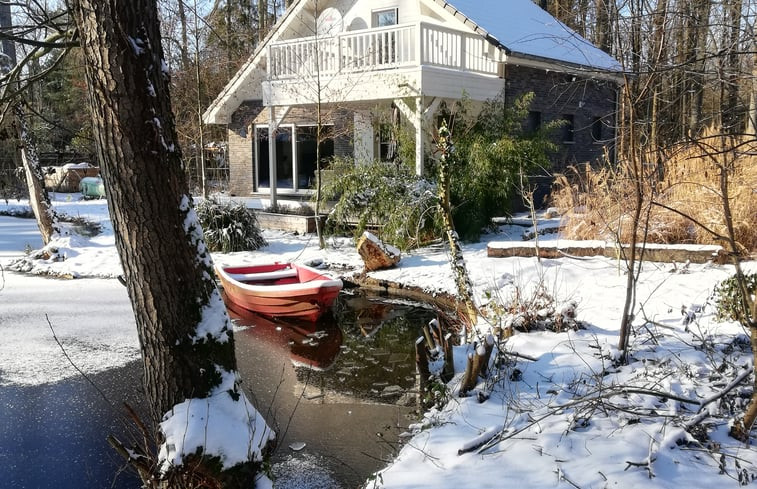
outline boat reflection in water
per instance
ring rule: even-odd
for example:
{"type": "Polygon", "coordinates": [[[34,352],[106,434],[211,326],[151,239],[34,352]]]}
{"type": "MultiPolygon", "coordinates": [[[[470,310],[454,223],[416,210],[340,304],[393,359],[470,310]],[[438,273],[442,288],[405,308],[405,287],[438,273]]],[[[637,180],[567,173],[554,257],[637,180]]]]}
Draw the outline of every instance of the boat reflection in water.
{"type": "Polygon", "coordinates": [[[394,456],[400,444],[399,435],[406,430],[409,423],[418,421],[414,359],[414,344],[422,326],[435,316],[434,311],[414,305],[342,292],[329,312],[316,322],[267,319],[247,311],[236,309],[227,301],[227,307],[235,325],[237,367],[247,394],[277,433],[278,449],[272,457],[273,472],[277,475],[276,487],[282,489],[301,488],[297,481],[312,480],[312,470],[289,485],[277,469],[295,463],[330,474],[335,480],[318,486],[332,489],[360,487],[373,472],[394,456]]]}
{"type": "Polygon", "coordinates": [[[245,336],[268,343],[273,349],[287,351],[294,366],[319,371],[325,370],[331,367],[339,354],[343,338],[341,329],[332,321],[313,322],[293,319],[281,320],[268,318],[237,306],[231,301],[226,301],[227,309],[231,318],[237,326],[247,327],[235,332],[236,337],[245,336]]]}

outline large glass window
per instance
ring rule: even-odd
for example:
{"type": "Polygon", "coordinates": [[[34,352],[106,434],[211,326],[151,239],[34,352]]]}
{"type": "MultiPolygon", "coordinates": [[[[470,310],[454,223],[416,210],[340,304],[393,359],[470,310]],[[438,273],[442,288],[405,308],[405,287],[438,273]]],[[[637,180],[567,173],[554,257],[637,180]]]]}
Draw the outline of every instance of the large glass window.
{"type": "Polygon", "coordinates": [[[277,188],[282,189],[294,189],[293,170],[294,164],[292,142],[292,128],[280,126],[276,133],[276,173],[277,188]]]}
{"type": "MultiPolygon", "coordinates": [[[[276,133],[276,185],[277,189],[292,190],[309,189],[314,188],[317,167],[316,162],[316,147],[317,135],[316,126],[280,126],[276,133]]],[[[269,152],[268,128],[262,126],[255,129],[256,139],[255,143],[256,151],[255,172],[258,189],[270,189],[269,152]]],[[[321,154],[322,168],[325,168],[326,164],[334,155],[334,142],[331,136],[333,132],[331,126],[322,126],[321,154]]]]}
{"type": "MultiPolygon", "coordinates": [[[[396,48],[397,42],[396,37],[397,33],[394,31],[384,31],[378,34],[374,48],[376,51],[373,56],[378,64],[386,64],[396,62],[396,48]]],[[[372,27],[377,28],[398,25],[398,8],[377,10],[372,12],[372,27]]]]}
{"type": "MultiPolygon", "coordinates": [[[[317,136],[317,126],[300,126],[296,128],[297,140],[296,144],[297,152],[297,174],[298,188],[303,189],[310,189],[315,187],[315,180],[317,169],[317,154],[316,150],[317,136]]],[[[321,168],[324,169],[329,161],[334,155],[334,145],[333,140],[330,136],[332,132],[331,126],[322,126],[321,143],[320,148],[321,168]]]]}
{"type": "Polygon", "coordinates": [[[260,127],[255,130],[256,138],[256,153],[257,157],[256,164],[257,186],[258,187],[270,188],[269,155],[269,148],[268,127],[260,127]]]}

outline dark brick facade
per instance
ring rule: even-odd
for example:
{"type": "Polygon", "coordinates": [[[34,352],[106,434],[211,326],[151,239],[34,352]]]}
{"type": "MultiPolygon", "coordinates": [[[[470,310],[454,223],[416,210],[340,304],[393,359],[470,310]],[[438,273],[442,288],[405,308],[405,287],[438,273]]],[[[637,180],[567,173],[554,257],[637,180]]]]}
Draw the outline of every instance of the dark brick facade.
{"type": "Polygon", "coordinates": [[[253,160],[254,140],[254,131],[250,128],[253,121],[263,108],[261,100],[245,101],[232,115],[231,123],[227,125],[228,143],[229,175],[229,191],[232,196],[243,196],[252,194],[254,190],[253,160]]]}
{"type": "Polygon", "coordinates": [[[572,134],[567,133],[568,128],[557,129],[552,139],[559,147],[558,154],[553,156],[553,171],[558,172],[564,170],[566,166],[577,163],[592,162],[604,157],[606,147],[610,152],[611,158],[614,137],[617,85],[613,82],[535,68],[508,65],[506,79],[506,102],[510,103],[523,93],[534,92],[534,98],[531,105],[532,115],[543,124],[553,120],[563,119],[572,117],[572,134]]]}

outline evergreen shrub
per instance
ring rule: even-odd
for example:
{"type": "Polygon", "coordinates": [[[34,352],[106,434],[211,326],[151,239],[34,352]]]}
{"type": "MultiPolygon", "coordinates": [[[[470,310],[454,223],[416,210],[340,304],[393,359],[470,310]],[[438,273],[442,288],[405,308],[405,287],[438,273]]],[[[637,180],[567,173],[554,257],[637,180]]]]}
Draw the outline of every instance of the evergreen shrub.
{"type": "Polygon", "coordinates": [[[382,239],[404,250],[421,245],[441,235],[441,221],[438,210],[436,184],[416,175],[407,165],[377,162],[357,165],[350,159],[335,159],[329,167],[338,177],[323,183],[322,200],[335,203],[327,218],[327,231],[332,233],[353,229],[355,236],[359,236],[367,229],[371,229],[382,239]]]}
{"type": "Polygon", "coordinates": [[[212,199],[207,199],[199,202],[196,206],[197,215],[204,232],[204,236],[207,247],[212,252],[220,252],[224,253],[255,250],[268,244],[263,237],[254,211],[242,204],[236,203],[221,203],[212,199]]]}

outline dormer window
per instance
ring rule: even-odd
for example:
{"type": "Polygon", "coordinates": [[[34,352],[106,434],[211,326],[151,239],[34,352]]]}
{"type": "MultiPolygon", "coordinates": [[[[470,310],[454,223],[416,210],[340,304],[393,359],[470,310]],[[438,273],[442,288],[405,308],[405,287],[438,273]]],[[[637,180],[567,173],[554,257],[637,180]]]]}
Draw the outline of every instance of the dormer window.
{"type": "Polygon", "coordinates": [[[398,8],[390,8],[386,9],[376,10],[372,12],[372,27],[374,28],[398,25],[398,8]]]}

